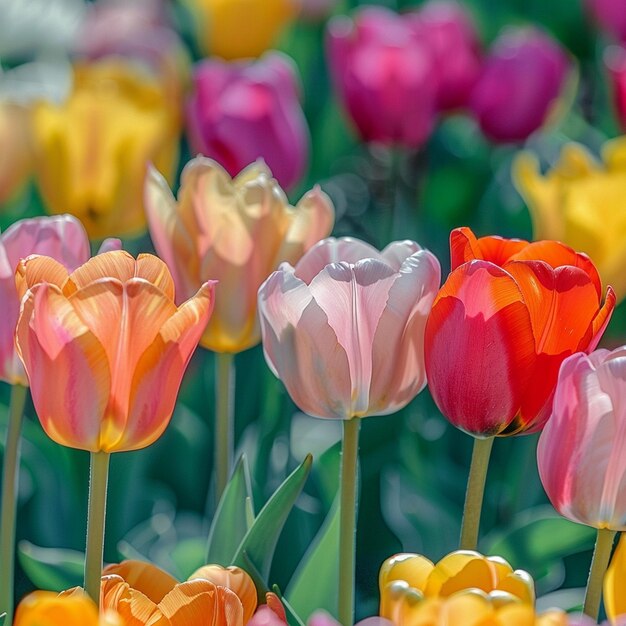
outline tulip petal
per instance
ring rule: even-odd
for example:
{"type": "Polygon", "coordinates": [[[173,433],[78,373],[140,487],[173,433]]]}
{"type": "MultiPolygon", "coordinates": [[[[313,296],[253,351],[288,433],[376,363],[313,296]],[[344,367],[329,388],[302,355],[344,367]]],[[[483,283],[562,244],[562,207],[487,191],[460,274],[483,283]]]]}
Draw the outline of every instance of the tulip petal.
{"type": "Polygon", "coordinates": [[[399,271],[401,267],[406,260],[417,252],[422,250],[421,246],[415,242],[410,240],[403,240],[401,241],[394,241],[385,247],[380,254],[384,259],[386,263],[396,271],[399,271]]]}
{"type": "Polygon", "coordinates": [[[586,336],[579,345],[579,350],[583,350],[589,352],[595,350],[612,316],[616,303],[616,294],[610,286],[607,289],[604,303],[600,310],[592,322],[591,331],[589,341],[586,336]]]}
{"type": "Polygon", "coordinates": [[[34,287],[24,299],[17,329],[17,350],[29,374],[32,397],[40,420],[44,429],[51,438],[61,444],[96,452],[100,450],[100,430],[110,393],[111,377],[105,350],[97,338],[80,319],[71,305],[56,286],[43,283],[34,287]]]}
{"type": "Polygon", "coordinates": [[[333,417],[346,419],[351,417],[351,389],[349,365],[346,353],[338,342],[336,334],[329,325],[327,316],[312,298],[307,286],[292,273],[284,270],[273,273],[259,290],[259,310],[264,341],[263,346],[268,365],[284,383],[290,395],[299,408],[310,415],[326,418],[333,417]]]}
{"type": "Polygon", "coordinates": [[[499,433],[512,421],[520,406],[535,359],[534,339],[529,314],[520,291],[511,275],[493,264],[482,261],[473,261],[462,265],[452,272],[438,294],[427,322],[425,336],[426,371],[432,395],[443,414],[456,426],[472,434],[487,436],[499,433]]]}
{"type": "Polygon", "coordinates": [[[115,443],[116,449],[125,451],[144,447],[152,443],[162,434],[172,415],[181,381],[190,359],[207,324],[213,308],[214,296],[214,283],[206,283],[195,296],[182,305],[162,326],[156,337],[141,356],[135,366],[131,381],[128,414],[134,417],[126,425],[120,439],[115,443]],[[154,389],[159,389],[159,393],[155,395],[154,389]]]}
{"type": "Polygon", "coordinates": [[[337,238],[329,237],[319,242],[310,249],[295,266],[295,275],[309,285],[314,277],[322,271],[328,264],[343,262],[353,264],[362,259],[376,259],[384,262],[384,258],[376,248],[362,241],[348,237],[337,238]]]}
{"type": "Polygon", "coordinates": [[[70,274],[67,287],[63,291],[68,295],[102,278],[115,278],[124,283],[135,275],[136,262],[132,255],[123,250],[104,253],[91,258],[86,263],[70,274]]]}
{"type": "Polygon", "coordinates": [[[94,602],[84,594],[74,594],[61,597],[57,593],[46,591],[35,591],[26,596],[19,604],[15,617],[14,626],[51,626],[59,624],[66,626],[98,626],[98,611],[94,602]]]}
{"type": "Polygon", "coordinates": [[[495,589],[497,585],[496,572],[495,567],[483,556],[477,552],[459,550],[446,556],[437,563],[429,575],[424,590],[425,597],[448,597],[459,591],[472,588],[476,588],[488,593],[495,589]]]}
{"type": "Polygon", "coordinates": [[[351,384],[352,410],[351,416],[362,416],[368,411],[373,367],[372,347],[376,330],[387,303],[390,288],[396,279],[397,273],[384,263],[373,259],[364,259],[353,265],[343,262],[327,265],[311,282],[309,289],[316,303],[325,312],[329,324],[335,333],[348,358],[351,384]]]}
{"type": "Polygon", "coordinates": [[[15,284],[20,301],[28,289],[39,283],[47,283],[55,285],[62,289],[68,277],[67,269],[59,262],[51,257],[35,255],[32,255],[20,261],[16,269],[15,276],[15,284]]]}
{"type": "Polygon", "coordinates": [[[165,595],[175,587],[178,581],[167,573],[151,563],[134,560],[126,560],[121,563],[108,565],[103,570],[103,576],[110,575],[116,575],[122,578],[131,588],[144,594],[148,599],[157,604],[162,600],[165,595]]]}
{"type": "MultiPolygon", "coordinates": [[[[395,281],[389,290],[388,299],[374,335],[372,350],[372,380],[370,392],[370,408],[374,407],[373,412],[383,411],[387,413],[394,412],[409,402],[426,385],[426,375],[424,363],[424,333],[427,319],[440,283],[440,267],[436,258],[429,251],[421,250],[408,257],[403,263],[395,281]],[[393,358],[387,358],[389,346],[398,346],[393,358]]],[[[409,248],[397,246],[396,251],[409,248]]]]}
{"type": "Polygon", "coordinates": [[[622,535],[612,558],[604,579],[604,591],[603,596],[607,615],[611,623],[615,623],[616,619],[620,616],[626,615],[626,594],[624,594],[624,580],[626,580],[626,535],[622,535]]]}
{"type": "Polygon", "coordinates": [[[426,586],[429,577],[435,566],[431,561],[422,555],[407,553],[402,553],[390,558],[385,561],[379,572],[379,588],[382,596],[384,595],[383,591],[389,583],[395,580],[402,580],[407,582],[409,586],[422,591],[426,586]]]}
{"type": "Polygon", "coordinates": [[[465,262],[473,260],[485,260],[502,267],[512,256],[518,253],[528,245],[528,241],[517,239],[507,239],[497,236],[490,236],[479,238],[467,227],[461,227],[453,230],[450,235],[451,272],[465,262]]]}
{"type": "Polygon", "coordinates": [[[121,618],[124,626],[171,626],[169,620],[163,616],[157,605],[140,591],[132,589],[129,584],[116,574],[107,574],[101,578],[101,609],[117,611],[121,618]]]}

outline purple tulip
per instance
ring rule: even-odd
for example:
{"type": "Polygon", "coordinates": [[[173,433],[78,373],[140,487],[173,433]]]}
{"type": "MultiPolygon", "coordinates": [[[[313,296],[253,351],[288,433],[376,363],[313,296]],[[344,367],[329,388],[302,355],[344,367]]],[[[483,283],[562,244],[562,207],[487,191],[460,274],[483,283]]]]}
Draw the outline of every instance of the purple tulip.
{"type": "Polygon", "coordinates": [[[623,0],[586,0],[586,7],[600,27],[603,30],[615,37],[622,42],[626,43],[626,6],[623,0]]]}

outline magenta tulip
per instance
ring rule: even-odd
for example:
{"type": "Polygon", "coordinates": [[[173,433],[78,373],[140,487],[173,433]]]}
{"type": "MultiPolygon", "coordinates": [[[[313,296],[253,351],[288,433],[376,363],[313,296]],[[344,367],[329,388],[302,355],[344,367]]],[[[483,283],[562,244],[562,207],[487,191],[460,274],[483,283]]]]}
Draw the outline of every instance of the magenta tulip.
{"type": "Polygon", "coordinates": [[[587,8],[602,30],[606,31],[622,42],[626,42],[626,6],[622,0],[586,0],[586,4],[587,8]]]}
{"type": "Polygon", "coordinates": [[[355,13],[354,19],[339,15],[331,20],[328,27],[328,53],[330,68],[339,97],[363,139],[384,144],[398,144],[412,148],[421,146],[430,134],[435,120],[437,89],[437,70],[428,43],[421,38],[413,27],[411,16],[402,16],[382,7],[367,7],[355,13]]]}
{"type": "Polygon", "coordinates": [[[626,130],[626,46],[611,45],[604,51],[604,62],[608,70],[612,84],[613,100],[616,114],[622,129],[626,130]]]}
{"type": "Polygon", "coordinates": [[[598,350],[590,354],[577,353],[565,360],[560,370],[551,416],[540,438],[538,448],[538,463],[541,480],[548,496],[559,513],[570,520],[598,528],[626,531],[626,412],[626,345],[613,351],[598,350]]]}
{"type": "Polygon", "coordinates": [[[447,110],[465,106],[469,100],[470,94],[480,74],[481,68],[480,45],[474,24],[465,9],[455,0],[431,0],[422,6],[418,12],[413,13],[413,24],[419,36],[424,38],[433,54],[438,74],[437,106],[441,110],[447,110]]]}
{"type": "Polygon", "coordinates": [[[282,187],[291,187],[301,179],[308,160],[309,138],[308,130],[300,103],[297,71],[291,59],[277,52],[271,52],[255,61],[236,61],[230,62],[215,58],[205,60],[196,66],[194,74],[194,90],[187,107],[188,134],[192,150],[216,160],[233,177],[260,157],[265,161],[282,187]]]}
{"type": "MultiPolygon", "coordinates": [[[[13,384],[28,385],[28,380],[15,350],[14,339],[16,326],[20,309],[20,301],[15,285],[15,272],[20,260],[32,254],[50,256],[71,271],[83,264],[90,258],[90,247],[86,232],[79,220],[69,214],[60,216],[42,217],[21,220],[15,223],[0,236],[0,379],[13,384]]],[[[116,239],[107,239],[103,244],[101,251],[120,249],[122,243],[116,239]]]]}
{"type": "Polygon", "coordinates": [[[412,241],[394,242],[381,252],[360,240],[328,238],[320,242],[305,254],[295,268],[285,262],[259,289],[259,309],[266,360],[274,373],[282,380],[295,403],[305,412],[316,417],[345,419],[391,413],[405,406],[426,384],[423,356],[425,323],[440,282],[440,266],[435,256],[412,241]]]}
{"type": "Polygon", "coordinates": [[[497,142],[509,142],[522,141],[544,124],[559,97],[564,91],[570,64],[566,53],[555,40],[536,28],[507,28],[495,41],[485,61],[481,75],[470,98],[470,108],[486,136],[497,142]]]}

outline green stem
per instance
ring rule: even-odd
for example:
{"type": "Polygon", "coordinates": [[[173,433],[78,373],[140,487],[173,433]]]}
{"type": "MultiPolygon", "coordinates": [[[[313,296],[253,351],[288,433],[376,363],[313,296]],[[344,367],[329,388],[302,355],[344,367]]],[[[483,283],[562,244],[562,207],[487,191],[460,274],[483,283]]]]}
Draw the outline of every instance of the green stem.
{"type": "Polygon", "coordinates": [[[228,481],[232,465],[234,453],[234,430],[235,378],[234,355],[230,353],[216,353],[216,376],[215,380],[216,412],[214,460],[215,465],[216,487],[216,499],[218,503],[228,481]]]}
{"type": "Polygon", "coordinates": [[[598,530],[589,576],[585,598],[583,612],[597,622],[602,594],[604,575],[608,566],[616,532],[609,529],[604,528],[598,530]]]}
{"type": "Polygon", "coordinates": [[[89,496],[87,527],[87,539],[85,565],[84,586],[86,592],[99,607],[101,578],[102,574],[104,543],[107,485],[110,454],[105,452],[92,452],[90,459],[90,473],[89,496]]]}
{"type": "Polygon", "coordinates": [[[464,507],[460,543],[460,549],[475,550],[477,546],[481,513],[486,479],[490,456],[494,438],[490,437],[485,439],[474,438],[474,444],[464,507]]]}
{"type": "Polygon", "coordinates": [[[19,472],[20,456],[20,446],[23,415],[28,388],[19,384],[12,386],[10,403],[7,436],[4,452],[0,530],[0,614],[6,612],[5,624],[12,624],[14,596],[14,574],[15,536],[19,472]]]}
{"type": "Polygon", "coordinates": [[[343,437],[341,467],[340,522],[339,571],[339,622],[344,626],[352,626],[354,622],[355,548],[357,509],[357,470],[360,418],[354,418],[343,421],[343,437]]]}

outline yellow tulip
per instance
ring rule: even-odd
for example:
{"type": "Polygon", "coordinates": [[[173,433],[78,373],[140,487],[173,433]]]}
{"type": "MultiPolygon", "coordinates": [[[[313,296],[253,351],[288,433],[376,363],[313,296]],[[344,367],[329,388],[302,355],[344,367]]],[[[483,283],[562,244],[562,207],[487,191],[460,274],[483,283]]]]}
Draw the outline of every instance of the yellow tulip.
{"type": "Polygon", "coordinates": [[[42,591],[37,591],[30,594],[23,599],[17,609],[14,626],[124,626],[124,622],[116,612],[107,610],[99,616],[95,603],[78,588],[60,595],[54,592],[42,591]]]}
{"type": "Polygon", "coordinates": [[[97,239],[112,235],[123,236],[139,234],[146,226],[142,200],[144,180],[148,163],[153,163],[169,177],[173,176],[177,156],[180,113],[166,90],[155,76],[134,66],[113,59],[75,66],[73,91],[62,105],[44,102],[38,104],[33,113],[33,124],[36,147],[36,166],[38,181],[49,213],[72,213],[83,222],[90,237],[97,239]]]}
{"type": "Polygon", "coordinates": [[[423,556],[415,554],[399,554],[386,560],[382,565],[379,576],[381,599],[380,615],[394,621],[412,607],[417,608],[438,606],[424,601],[451,597],[468,590],[478,591],[487,599],[498,604],[505,602],[533,606],[535,598],[533,580],[525,571],[519,570],[514,571],[507,562],[499,557],[486,557],[476,552],[460,550],[448,555],[435,564],[423,556]]]}
{"type": "Polygon", "coordinates": [[[28,112],[24,107],[8,102],[0,101],[0,204],[10,200],[12,196],[18,192],[29,174],[32,167],[32,157],[30,137],[28,130],[28,112]]]}
{"type": "Polygon", "coordinates": [[[196,19],[199,41],[206,54],[213,54],[229,60],[259,56],[274,45],[280,33],[296,12],[296,2],[292,0],[186,0],[196,19]]]}
{"type": "Polygon", "coordinates": [[[584,146],[573,142],[565,145],[558,160],[546,174],[541,174],[536,156],[528,152],[521,153],[514,162],[513,171],[514,182],[528,205],[533,225],[533,235],[536,240],[552,239],[560,241],[589,255],[599,271],[603,281],[613,287],[619,300],[626,298],[626,274],[623,270],[626,261],[626,136],[605,143],[602,153],[602,161],[595,159],[584,146]]]}
{"type": "Polygon", "coordinates": [[[612,624],[617,623],[617,618],[626,616],[626,595],[623,590],[626,584],[626,533],[623,533],[605,575],[604,582],[604,602],[607,615],[612,624]]]}

